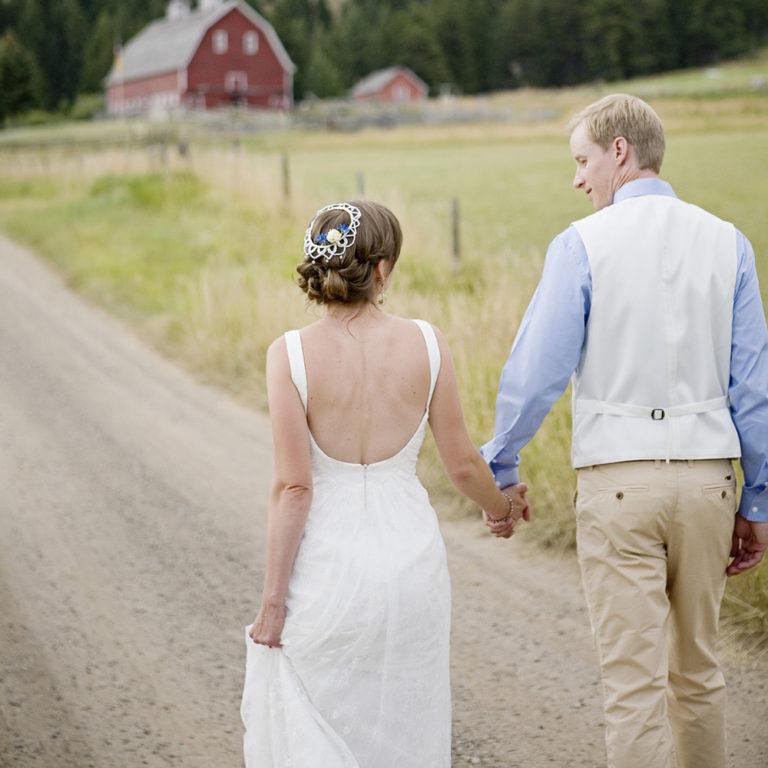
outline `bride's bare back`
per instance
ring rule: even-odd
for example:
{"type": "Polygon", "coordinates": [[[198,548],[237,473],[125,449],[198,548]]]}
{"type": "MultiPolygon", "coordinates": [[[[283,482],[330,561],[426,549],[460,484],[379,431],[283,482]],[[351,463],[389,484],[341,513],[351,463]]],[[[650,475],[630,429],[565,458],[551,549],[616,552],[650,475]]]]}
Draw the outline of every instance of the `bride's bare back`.
{"type": "MultiPolygon", "coordinates": [[[[300,511],[299,517],[279,518],[285,526],[307,514],[312,492],[311,435],[324,454],[347,463],[369,465],[394,457],[409,443],[424,417],[430,386],[429,354],[419,325],[377,309],[373,302],[388,288],[403,240],[399,224],[390,209],[370,201],[331,204],[318,211],[304,235],[304,260],[297,266],[298,284],[310,301],[326,308],[326,316],[300,331],[307,381],[308,399],[306,412],[292,379],[285,338],[273,342],[267,353],[267,389],[274,440],[273,504],[300,511]]],[[[430,405],[429,422],[438,451],[454,485],[499,520],[510,510],[507,498],[495,487],[492,474],[469,437],[464,422],[452,358],[444,337],[436,330],[441,363],[430,405]]],[[[283,569],[269,585],[277,593],[285,586],[288,570],[283,569]]],[[[280,558],[285,566],[291,558],[280,558]]]]}
{"type": "Polygon", "coordinates": [[[390,315],[367,305],[355,315],[329,313],[325,318],[303,329],[301,335],[308,382],[307,420],[314,439],[326,454],[338,460],[352,463],[371,464],[393,456],[407,444],[423,418],[428,397],[430,377],[427,351],[422,333],[414,322],[390,315]]]}

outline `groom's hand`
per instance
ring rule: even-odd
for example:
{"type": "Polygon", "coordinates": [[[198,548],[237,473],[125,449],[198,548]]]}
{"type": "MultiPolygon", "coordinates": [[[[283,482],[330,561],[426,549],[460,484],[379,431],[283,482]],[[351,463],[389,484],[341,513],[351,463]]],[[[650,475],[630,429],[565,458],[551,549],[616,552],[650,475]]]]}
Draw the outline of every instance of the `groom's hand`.
{"type": "Polygon", "coordinates": [[[736,575],[758,564],[768,549],[768,523],[762,522],[748,521],[738,513],[735,518],[732,548],[730,554],[733,559],[726,571],[729,576],[736,575]]]}
{"type": "Polygon", "coordinates": [[[513,535],[515,525],[519,519],[530,520],[530,507],[525,495],[528,489],[526,483],[520,483],[507,487],[501,490],[512,499],[513,505],[513,510],[510,521],[496,523],[492,520],[483,511],[483,519],[492,534],[497,537],[505,538],[509,538],[513,535]]]}
{"type": "Polygon", "coordinates": [[[530,521],[530,507],[528,501],[525,496],[528,490],[528,486],[524,483],[518,483],[518,484],[502,489],[502,491],[513,499],[515,512],[513,516],[518,520],[522,518],[527,522],[530,521]]]}

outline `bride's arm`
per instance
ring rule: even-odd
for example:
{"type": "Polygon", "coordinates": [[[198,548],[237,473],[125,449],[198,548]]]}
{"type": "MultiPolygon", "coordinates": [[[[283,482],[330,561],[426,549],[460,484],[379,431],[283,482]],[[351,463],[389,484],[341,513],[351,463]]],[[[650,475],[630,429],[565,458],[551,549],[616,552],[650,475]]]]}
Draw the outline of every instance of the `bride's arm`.
{"type": "MultiPolygon", "coordinates": [[[[459,396],[456,373],[449,347],[442,334],[435,328],[441,355],[441,366],[430,407],[429,421],[439,453],[451,481],[458,490],[478,504],[491,518],[498,519],[506,517],[510,511],[510,500],[497,488],[490,469],[469,436],[465,423],[459,396]]],[[[518,503],[512,515],[513,519],[520,519],[528,505],[523,498],[523,504],[518,503]]]]}
{"type": "Polygon", "coordinates": [[[274,447],[274,470],[269,503],[266,569],[260,609],[250,631],[251,638],[258,643],[273,646],[279,646],[285,617],[285,600],[296,553],[303,534],[312,496],[312,485],[309,438],[305,413],[298,393],[290,378],[290,369],[285,343],[282,337],[270,346],[267,355],[266,376],[270,417],[272,426],[274,447]]]}

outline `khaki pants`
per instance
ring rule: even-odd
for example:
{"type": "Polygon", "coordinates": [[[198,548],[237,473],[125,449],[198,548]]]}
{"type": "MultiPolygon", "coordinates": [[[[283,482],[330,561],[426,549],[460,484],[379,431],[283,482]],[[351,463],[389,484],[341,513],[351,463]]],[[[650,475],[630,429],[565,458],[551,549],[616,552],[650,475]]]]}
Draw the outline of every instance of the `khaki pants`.
{"type": "Polygon", "coordinates": [[[594,639],[599,653],[604,694],[608,764],[611,768],[672,768],[676,752],[678,768],[725,768],[725,685],[714,651],[736,507],[736,479],[729,460],[694,461],[641,461],[606,464],[579,470],[576,503],[578,553],[594,639]]]}

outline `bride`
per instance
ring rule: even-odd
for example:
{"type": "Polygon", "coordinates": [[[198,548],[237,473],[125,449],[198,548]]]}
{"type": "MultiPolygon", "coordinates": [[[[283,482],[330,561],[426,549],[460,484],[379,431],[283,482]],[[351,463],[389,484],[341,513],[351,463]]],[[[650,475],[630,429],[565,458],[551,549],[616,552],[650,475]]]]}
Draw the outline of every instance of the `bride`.
{"type": "Polygon", "coordinates": [[[385,206],[363,201],[329,205],[317,212],[305,235],[299,283],[309,300],[327,308],[323,318],[299,331],[290,331],[270,345],[267,357],[268,399],[274,439],[274,471],[269,508],[266,568],[260,610],[246,633],[247,661],[241,712],[246,729],[244,744],[246,768],[448,768],[451,759],[449,665],[450,592],[445,552],[435,514],[414,470],[428,421],[451,482],[493,518],[510,524],[529,513],[523,484],[505,494],[495,486],[491,472],[470,439],[464,423],[452,359],[444,337],[426,321],[402,319],[380,309],[403,240],[398,220],[385,206]]]}

